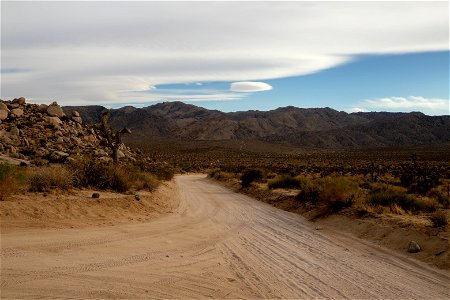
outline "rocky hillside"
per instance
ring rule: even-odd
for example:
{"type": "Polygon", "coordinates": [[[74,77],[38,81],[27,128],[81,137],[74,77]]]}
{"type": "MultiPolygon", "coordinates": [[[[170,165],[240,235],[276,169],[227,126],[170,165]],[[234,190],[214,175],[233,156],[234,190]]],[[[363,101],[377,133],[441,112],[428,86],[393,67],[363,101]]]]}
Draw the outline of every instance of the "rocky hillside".
{"type": "MultiPolygon", "coordinates": [[[[110,150],[106,145],[100,131],[94,126],[89,126],[84,123],[80,113],[74,110],[69,114],[64,113],[61,107],[55,102],[49,105],[43,104],[39,105],[26,103],[26,99],[22,97],[9,101],[0,100],[0,162],[5,161],[17,164],[44,164],[48,162],[55,163],[64,163],[84,155],[93,155],[101,160],[110,160],[110,150]]],[[[122,144],[119,155],[122,160],[134,162],[141,156],[122,144]]]]}
{"type": "MultiPolygon", "coordinates": [[[[421,113],[388,113],[384,112],[360,113],[349,114],[328,108],[304,109],[290,106],[270,111],[253,111],[226,113],[214,110],[209,110],[180,102],[166,102],[143,108],[125,107],[112,111],[111,124],[118,128],[126,126],[134,132],[133,136],[141,141],[150,140],[156,137],[160,138],[194,140],[256,140],[273,143],[280,143],[305,148],[338,149],[359,149],[385,147],[409,147],[450,143],[450,116],[427,116],[421,113]]],[[[100,106],[86,106],[82,107],[63,107],[64,111],[68,114],[78,110],[85,121],[98,122],[100,113],[104,108],[100,106]]]]}

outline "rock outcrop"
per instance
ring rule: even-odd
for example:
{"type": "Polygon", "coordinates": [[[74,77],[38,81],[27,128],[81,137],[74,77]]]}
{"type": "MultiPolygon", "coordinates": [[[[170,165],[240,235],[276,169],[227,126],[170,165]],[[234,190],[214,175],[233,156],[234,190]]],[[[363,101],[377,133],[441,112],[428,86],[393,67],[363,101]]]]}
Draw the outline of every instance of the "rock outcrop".
{"type": "MultiPolygon", "coordinates": [[[[107,147],[100,130],[94,125],[84,125],[79,113],[74,110],[70,117],[65,114],[59,105],[55,102],[49,105],[43,104],[39,105],[26,103],[26,99],[22,97],[9,101],[0,100],[0,155],[5,163],[10,158],[18,162],[41,164],[46,162],[55,163],[64,163],[76,159],[77,157],[93,155],[100,160],[111,160],[111,150],[107,147]]],[[[121,160],[133,162],[145,159],[126,146],[122,144],[120,148],[121,160]]]]}

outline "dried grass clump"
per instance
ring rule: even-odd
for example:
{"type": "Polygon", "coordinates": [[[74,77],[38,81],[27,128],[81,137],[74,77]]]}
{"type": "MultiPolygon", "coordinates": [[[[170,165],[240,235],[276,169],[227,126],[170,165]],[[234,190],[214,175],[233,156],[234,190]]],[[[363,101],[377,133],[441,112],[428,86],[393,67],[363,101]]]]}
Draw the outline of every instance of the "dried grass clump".
{"type": "Polygon", "coordinates": [[[444,227],[448,225],[450,221],[448,214],[444,211],[440,210],[431,214],[429,217],[434,227],[444,227]]]}
{"type": "Polygon", "coordinates": [[[381,206],[391,208],[391,212],[397,213],[401,213],[401,210],[395,208],[396,206],[400,208],[406,212],[432,212],[436,210],[437,204],[435,200],[428,198],[418,198],[412,195],[402,192],[390,190],[385,190],[383,191],[378,191],[370,193],[367,199],[367,203],[374,206],[381,206]]]}
{"type": "Polygon", "coordinates": [[[150,173],[144,172],[137,172],[135,175],[134,185],[137,190],[144,190],[153,191],[158,187],[159,183],[159,182],[156,176],[150,173]]]}
{"type": "Polygon", "coordinates": [[[112,165],[108,162],[100,161],[89,157],[87,158],[80,158],[72,162],[72,167],[75,173],[75,185],[78,187],[93,188],[107,190],[111,190],[119,192],[124,192],[133,188],[140,189],[146,189],[150,191],[155,190],[159,183],[157,175],[142,171],[138,167],[128,166],[112,165]]]}
{"type": "Polygon", "coordinates": [[[24,171],[21,167],[17,167],[9,164],[5,164],[1,163],[0,166],[0,201],[4,200],[10,196],[21,191],[25,185],[25,176],[24,171]]]}
{"type": "Polygon", "coordinates": [[[73,187],[73,177],[72,173],[67,170],[64,166],[58,165],[53,165],[55,166],[42,167],[31,169],[28,173],[29,191],[34,192],[45,192],[57,188],[63,190],[67,190],[73,187]]]}
{"type": "Polygon", "coordinates": [[[296,177],[291,177],[293,176],[289,175],[283,174],[285,175],[279,175],[277,176],[273,179],[268,182],[268,188],[271,189],[278,189],[276,188],[289,189],[300,188],[300,187],[302,183],[300,179],[296,177]]]}

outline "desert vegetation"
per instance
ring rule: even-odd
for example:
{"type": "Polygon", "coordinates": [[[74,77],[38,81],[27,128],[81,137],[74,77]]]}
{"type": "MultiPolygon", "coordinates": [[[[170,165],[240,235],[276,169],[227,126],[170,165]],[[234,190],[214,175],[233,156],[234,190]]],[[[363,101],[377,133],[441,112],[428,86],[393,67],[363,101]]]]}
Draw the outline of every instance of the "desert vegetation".
{"type": "Polygon", "coordinates": [[[35,192],[66,191],[77,188],[86,188],[119,192],[124,192],[132,190],[143,190],[152,191],[156,189],[161,179],[169,179],[174,174],[166,169],[164,174],[154,174],[134,165],[116,165],[90,157],[84,157],[73,161],[68,164],[57,164],[29,167],[24,167],[5,164],[0,164],[0,200],[4,200],[11,195],[22,192],[35,192]]]}
{"type": "Polygon", "coordinates": [[[409,153],[405,152],[385,151],[378,153],[362,152],[343,153],[283,154],[263,155],[259,158],[248,155],[241,158],[238,163],[222,164],[207,171],[210,177],[233,184],[241,191],[275,205],[288,201],[289,205],[279,205],[285,209],[307,213],[312,220],[340,212],[358,217],[366,217],[378,215],[399,215],[407,217],[419,216],[428,220],[429,226],[444,228],[449,225],[450,193],[450,166],[444,153],[432,152],[409,153]]]}

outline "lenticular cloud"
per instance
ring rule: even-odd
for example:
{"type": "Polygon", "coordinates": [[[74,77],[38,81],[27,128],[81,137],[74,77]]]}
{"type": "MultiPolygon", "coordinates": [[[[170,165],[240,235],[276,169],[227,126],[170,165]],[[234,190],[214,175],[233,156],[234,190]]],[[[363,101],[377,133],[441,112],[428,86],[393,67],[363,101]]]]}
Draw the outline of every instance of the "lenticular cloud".
{"type": "Polygon", "coordinates": [[[236,92],[255,92],[271,90],[272,86],[266,83],[262,82],[235,82],[231,84],[230,90],[236,92]]]}

